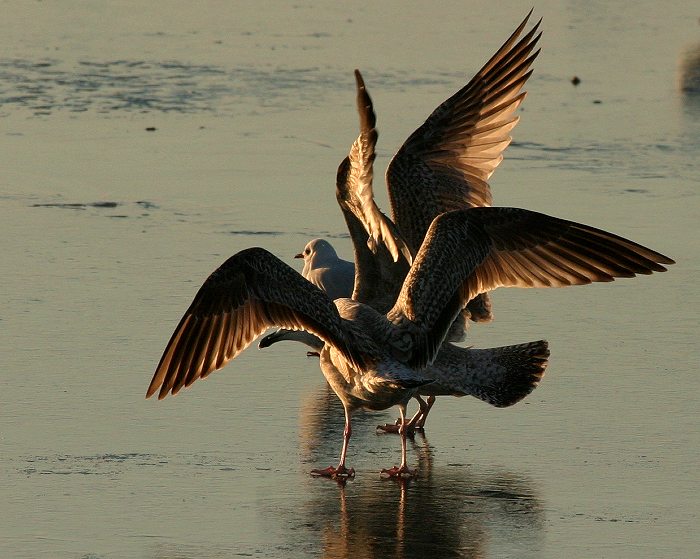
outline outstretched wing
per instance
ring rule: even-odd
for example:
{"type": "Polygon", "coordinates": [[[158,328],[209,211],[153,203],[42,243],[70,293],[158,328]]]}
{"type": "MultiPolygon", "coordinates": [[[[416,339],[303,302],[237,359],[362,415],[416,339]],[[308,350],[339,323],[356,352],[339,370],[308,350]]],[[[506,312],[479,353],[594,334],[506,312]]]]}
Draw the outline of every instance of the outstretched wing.
{"type": "Polygon", "coordinates": [[[277,326],[293,330],[305,330],[333,345],[355,365],[362,364],[362,357],[353,350],[336,307],[326,294],[306,280],[296,271],[262,248],[250,248],[237,253],[209,276],[197,293],[192,303],[180,321],[165,349],[146,394],[148,398],[158,390],[160,400],[170,393],[175,394],[181,389],[221,368],[252,343],[254,339],[270,327],[277,326]]]}
{"type": "Polygon", "coordinates": [[[402,288],[396,303],[387,316],[396,326],[394,347],[397,354],[412,366],[424,366],[432,361],[457,313],[478,294],[501,287],[560,287],[612,281],[616,278],[666,271],[662,264],[673,264],[672,259],[627,239],[593,227],[523,209],[487,207],[453,211],[441,215],[433,221],[402,288]]]}
{"type": "Polygon", "coordinates": [[[366,242],[372,253],[376,253],[380,245],[384,245],[390,253],[394,261],[398,261],[402,255],[410,264],[412,256],[394,223],[378,208],[374,199],[372,184],[373,178],[373,164],[375,157],[375,147],[378,135],[376,128],[376,118],[371,101],[359,70],[355,70],[357,93],[357,104],[360,121],[360,134],[352,145],[349,155],[340,164],[337,176],[337,200],[343,212],[349,211],[361,222],[366,232],[366,242]]]}
{"type": "Polygon", "coordinates": [[[433,218],[444,212],[462,208],[491,205],[492,197],[487,180],[502,160],[502,153],[512,140],[509,134],[519,119],[514,113],[527,94],[522,89],[531,73],[530,67],[540,50],[532,53],[542,33],[537,34],[539,22],[522,39],[518,39],[530,16],[531,12],[497,52],[472,79],[468,84],[435,109],[428,119],[410,136],[391,161],[386,176],[393,219],[413,252],[417,251],[433,218]]]}

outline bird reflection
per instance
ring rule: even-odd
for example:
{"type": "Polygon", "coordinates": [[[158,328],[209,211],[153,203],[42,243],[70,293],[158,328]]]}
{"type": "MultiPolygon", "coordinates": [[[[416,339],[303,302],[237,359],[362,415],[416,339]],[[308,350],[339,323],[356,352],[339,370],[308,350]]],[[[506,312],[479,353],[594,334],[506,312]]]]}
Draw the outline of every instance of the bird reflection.
{"type": "MultiPolygon", "coordinates": [[[[343,405],[326,382],[316,390],[309,392],[300,404],[299,420],[300,426],[299,433],[300,459],[305,463],[315,463],[322,459],[334,459],[337,452],[337,440],[342,437],[345,424],[343,405]]],[[[367,428],[373,429],[382,417],[376,412],[367,412],[358,409],[353,418],[357,432],[363,431],[367,428]]]]}
{"type": "MultiPolygon", "coordinates": [[[[330,559],[390,557],[396,559],[435,557],[460,557],[507,556],[530,557],[540,556],[543,546],[544,508],[531,481],[522,476],[499,469],[460,465],[434,465],[431,446],[425,436],[417,435],[408,449],[418,473],[413,480],[388,480],[370,476],[335,487],[328,484],[309,484],[309,496],[300,510],[304,525],[313,526],[318,536],[319,556],[330,559]]],[[[300,418],[301,453],[304,460],[317,461],[319,455],[330,456],[334,450],[338,434],[343,428],[343,411],[331,391],[323,386],[302,404],[300,418]]],[[[376,415],[366,414],[357,420],[375,427],[376,415]]]]}
{"type": "Polygon", "coordinates": [[[321,557],[331,559],[391,557],[397,559],[433,557],[460,557],[507,556],[530,557],[540,556],[543,546],[544,513],[542,504],[535,494],[531,482],[522,477],[502,471],[479,472],[467,466],[434,468],[429,452],[421,453],[420,472],[415,480],[374,480],[368,484],[352,483],[333,491],[318,491],[306,504],[307,521],[319,528],[321,557]]]}

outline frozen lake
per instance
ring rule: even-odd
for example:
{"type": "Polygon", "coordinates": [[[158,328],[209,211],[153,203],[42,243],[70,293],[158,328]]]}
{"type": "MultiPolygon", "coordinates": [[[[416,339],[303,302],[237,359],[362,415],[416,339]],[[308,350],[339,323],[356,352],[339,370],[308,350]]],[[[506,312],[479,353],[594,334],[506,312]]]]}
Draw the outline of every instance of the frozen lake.
{"type": "Polygon", "coordinates": [[[548,339],[552,354],[544,381],[526,400],[509,409],[495,409],[473,398],[438,400],[425,433],[409,446],[409,462],[420,474],[407,485],[379,478],[379,470],[398,462],[399,437],[375,434],[375,425],[394,419],[395,410],[357,415],[348,460],[358,476],[345,486],[309,476],[309,469],[335,464],[342,440],[343,410],[303,347],[285,343],[260,352],[254,346],[208,380],[160,403],[143,397],[166,341],[201,283],[224,259],[248,246],[263,246],[289,263],[311,237],[329,237],[348,260],[352,250],[335,199],[335,171],[357,133],[353,68],[361,68],[378,115],[379,138],[375,188],[382,209],[389,210],[381,178],[391,155],[432,110],[467,81],[506,39],[531,7],[518,2],[443,2],[436,6],[400,2],[314,3],[144,2],[5,2],[0,23],[0,231],[3,238],[3,305],[0,311],[0,514],[1,558],[427,557],[618,558],[695,557],[700,543],[698,323],[700,254],[700,8],[687,2],[540,2],[532,17],[543,17],[541,51],[504,161],[490,181],[496,204],[525,207],[614,231],[676,259],[668,273],[566,290],[501,290],[494,293],[495,322],[471,328],[470,344],[485,347],[548,339]]]}

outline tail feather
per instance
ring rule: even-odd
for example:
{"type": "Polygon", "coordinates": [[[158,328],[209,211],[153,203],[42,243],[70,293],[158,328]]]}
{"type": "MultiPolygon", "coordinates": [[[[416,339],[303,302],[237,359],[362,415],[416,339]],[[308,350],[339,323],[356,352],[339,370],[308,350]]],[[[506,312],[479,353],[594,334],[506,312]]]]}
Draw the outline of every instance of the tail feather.
{"type": "Polygon", "coordinates": [[[426,395],[434,394],[471,395],[497,407],[511,406],[521,400],[536,388],[543,377],[548,363],[549,351],[547,341],[541,340],[536,342],[486,349],[462,348],[445,343],[431,369],[436,378],[435,383],[419,389],[420,393],[426,395]]]}

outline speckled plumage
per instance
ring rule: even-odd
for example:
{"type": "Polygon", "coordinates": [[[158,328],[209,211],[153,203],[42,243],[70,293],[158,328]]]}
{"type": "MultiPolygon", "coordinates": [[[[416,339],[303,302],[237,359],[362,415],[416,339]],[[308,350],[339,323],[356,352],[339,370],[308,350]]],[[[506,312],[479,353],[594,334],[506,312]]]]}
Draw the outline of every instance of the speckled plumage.
{"type": "Polygon", "coordinates": [[[430,375],[436,381],[420,388],[418,393],[424,396],[463,396],[470,395],[497,407],[505,407],[513,405],[525,397],[537,386],[544,375],[548,363],[549,351],[546,340],[488,349],[465,348],[449,343],[443,344],[435,360],[429,368],[430,375]]]}

